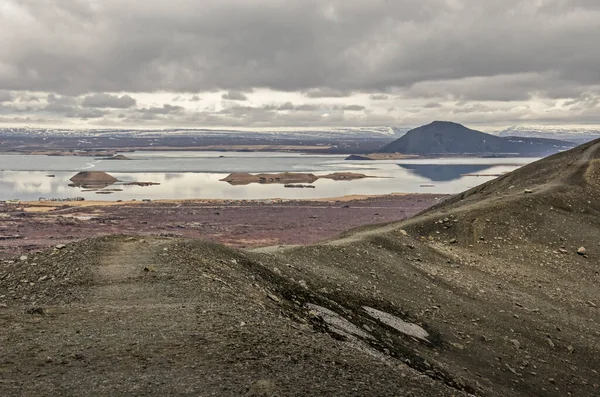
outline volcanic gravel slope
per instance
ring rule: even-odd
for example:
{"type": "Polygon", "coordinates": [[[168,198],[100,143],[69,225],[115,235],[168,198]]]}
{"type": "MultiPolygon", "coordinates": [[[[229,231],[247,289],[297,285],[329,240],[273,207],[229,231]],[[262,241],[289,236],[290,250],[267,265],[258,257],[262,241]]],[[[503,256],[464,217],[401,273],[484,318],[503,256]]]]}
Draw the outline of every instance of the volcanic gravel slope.
{"type": "Polygon", "coordinates": [[[409,220],[384,226],[358,228],[335,240],[311,246],[243,251],[194,240],[147,237],[112,236],[92,239],[21,258],[0,267],[0,394],[5,395],[107,395],[400,396],[600,396],[600,201],[600,140],[540,161],[450,199],[409,220]]]}

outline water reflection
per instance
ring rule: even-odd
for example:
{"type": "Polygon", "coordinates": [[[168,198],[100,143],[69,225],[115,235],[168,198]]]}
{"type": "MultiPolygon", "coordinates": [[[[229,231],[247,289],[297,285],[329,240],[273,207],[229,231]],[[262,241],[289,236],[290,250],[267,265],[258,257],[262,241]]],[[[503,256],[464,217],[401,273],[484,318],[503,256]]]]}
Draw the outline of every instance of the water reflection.
{"type": "Polygon", "coordinates": [[[407,170],[413,174],[428,179],[429,181],[442,182],[446,182],[460,179],[467,174],[488,173],[483,171],[489,171],[492,167],[490,165],[474,164],[397,164],[402,168],[407,170]]]}
{"type": "Polygon", "coordinates": [[[176,199],[200,198],[235,199],[267,199],[276,198],[293,199],[338,197],[351,194],[362,195],[398,193],[458,193],[493,178],[493,176],[473,177],[464,174],[480,174],[492,175],[511,171],[534,159],[472,159],[468,158],[407,160],[402,162],[394,161],[346,161],[336,156],[304,156],[295,154],[287,156],[269,156],[263,153],[249,153],[237,158],[209,158],[207,152],[196,158],[190,153],[186,153],[185,159],[169,152],[169,156],[150,158],[150,154],[139,154],[142,158],[135,161],[103,161],[90,165],[90,159],[74,158],[59,158],[60,164],[55,163],[56,158],[37,156],[0,155],[0,166],[3,161],[13,169],[0,172],[0,200],[17,199],[32,201],[44,197],[49,199],[83,197],[87,200],[176,199]],[[319,179],[314,183],[315,189],[292,189],[273,184],[257,184],[233,186],[220,181],[233,171],[257,173],[262,172],[308,172],[320,176],[337,172],[350,171],[378,177],[346,181],[319,179]],[[105,171],[120,181],[103,189],[104,194],[88,187],[72,186],[70,179],[81,170],[90,171],[105,171]],[[129,184],[140,181],[158,183],[152,186],[138,186],[129,184]]]}

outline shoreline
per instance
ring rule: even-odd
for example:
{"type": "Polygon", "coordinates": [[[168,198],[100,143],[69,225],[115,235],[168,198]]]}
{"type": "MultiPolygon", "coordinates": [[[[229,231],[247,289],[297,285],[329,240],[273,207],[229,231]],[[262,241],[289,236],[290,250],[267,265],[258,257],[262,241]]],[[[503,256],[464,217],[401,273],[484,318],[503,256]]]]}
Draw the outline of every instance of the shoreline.
{"type": "Polygon", "coordinates": [[[257,204],[271,204],[297,202],[310,202],[329,203],[355,201],[363,201],[372,199],[400,197],[415,195],[416,196],[430,195],[439,196],[448,196],[448,194],[422,193],[388,193],[390,194],[372,195],[367,195],[353,194],[327,198],[304,198],[294,199],[280,198],[258,199],[204,199],[200,198],[190,199],[157,199],[149,201],[135,200],[112,201],[108,200],[61,201],[21,201],[12,205],[23,205],[29,207],[46,207],[50,210],[54,208],[61,208],[68,207],[77,208],[97,206],[105,207],[114,206],[139,205],[164,204],[204,204],[225,205],[238,203],[257,204]]]}

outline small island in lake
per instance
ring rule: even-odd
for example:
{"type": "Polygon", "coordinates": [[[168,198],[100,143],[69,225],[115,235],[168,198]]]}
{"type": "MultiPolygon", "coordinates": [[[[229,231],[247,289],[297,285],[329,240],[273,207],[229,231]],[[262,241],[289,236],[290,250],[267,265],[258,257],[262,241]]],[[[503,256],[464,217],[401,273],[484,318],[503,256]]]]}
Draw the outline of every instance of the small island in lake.
{"type": "Polygon", "coordinates": [[[310,173],[295,173],[285,172],[283,173],[275,173],[271,174],[263,173],[258,174],[242,173],[233,173],[220,180],[226,182],[232,185],[245,185],[253,183],[268,184],[309,184],[321,179],[330,179],[338,181],[368,178],[374,178],[363,174],[348,172],[337,172],[320,176],[310,173]]]}

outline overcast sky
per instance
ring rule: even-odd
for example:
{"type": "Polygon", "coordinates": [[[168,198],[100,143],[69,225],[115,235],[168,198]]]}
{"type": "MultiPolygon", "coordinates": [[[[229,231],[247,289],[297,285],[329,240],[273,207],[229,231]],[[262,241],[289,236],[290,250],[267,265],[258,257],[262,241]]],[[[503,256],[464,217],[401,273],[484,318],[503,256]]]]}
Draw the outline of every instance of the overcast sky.
{"type": "Polygon", "coordinates": [[[600,123],[600,0],[157,0],[0,0],[0,125],[53,125],[129,127],[205,127],[414,126],[437,120],[451,120],[474,126],[506,126],[524,124],[576,125],[600,123]]]}

